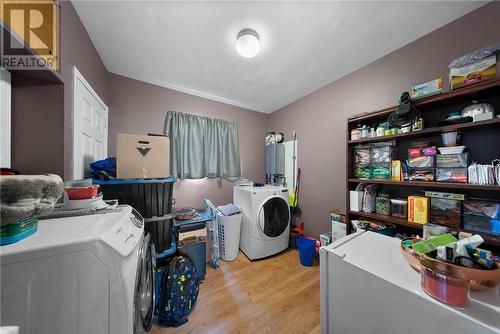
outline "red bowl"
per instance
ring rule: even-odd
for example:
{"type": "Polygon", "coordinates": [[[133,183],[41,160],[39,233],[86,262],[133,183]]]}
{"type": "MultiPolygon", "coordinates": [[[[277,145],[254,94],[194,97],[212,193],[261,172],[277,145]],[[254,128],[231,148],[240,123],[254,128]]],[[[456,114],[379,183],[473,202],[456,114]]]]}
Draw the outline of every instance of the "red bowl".
{"type": "Polygon", "coordinates": [[[99,189],[99,185],[91,185],[93,186],[83,187],[65,188],[65,190],[68,196],[68,199],[73,200],[78,200],[91,199],[97,195],[99,189]]]}

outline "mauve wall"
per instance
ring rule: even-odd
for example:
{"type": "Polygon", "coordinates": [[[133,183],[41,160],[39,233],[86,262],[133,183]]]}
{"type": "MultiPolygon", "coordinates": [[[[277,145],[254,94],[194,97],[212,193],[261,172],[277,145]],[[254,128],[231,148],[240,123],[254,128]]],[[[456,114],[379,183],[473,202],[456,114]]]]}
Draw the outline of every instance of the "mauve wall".
{"type": "MultiPolygon", "coordinates": [[[[447,77],[447,66],[451,60],[463,54],[481,47],[500,42],[500,2],[493,2],[417,40],[370,64],[271,114],[269,118],[269,130],[281,131],[289,135],[296,129],[298,137],[298,157],[299,165],[302,169],[301,194],[301,206],[307,233],[317,235],[330,229],[328,213],[331,208],[338,208],[345,210],[345,169],[346,125],[347,117],[358,113],[376,110],[395,104],[402,91],[409,89],[410,85],[441,77],[446,81],[447,77]]],[[[444,90],[448,89],[447,83],[444,90]]]]}
{"type": "MultiPolygon", "coordinates": [[[[227,120],[238,123],[239,127],[241,166],[242,165],[242,176],[255,180],[262,181],[264,177],[264,139],[267,127],[268,115],[176,91],[114,74],[109,74],[109,98],[110,102],[109,131],[109,154],[114,156],[116,147],[116,133],[122,133],[135,134],[162,133],[166,114],[170,110],[189,113],[227,120]]],[[[201,207],[203,198],[210,198],[215,205],[225,204],[232,201],[232,183],[225,180],[198,179],[200,180],[179,180],[174,187],[174,195],[177,207],[188,206],[201,207]]]]}
{"type": "Polygon", "coordinates": [[[91,40],[88,34],[70,1],[61,1],[60,11],[61,77],[64,83],[64,137],[61,138],[60,145],[57,149],[64,158],[64,179],[72,179],[72,130],[73,126],[72,111],[72,92],[73,66],[76,66],[80,72],[90,84],[104,102],[109,106],[108,91],[108,73],[91,40]]]}

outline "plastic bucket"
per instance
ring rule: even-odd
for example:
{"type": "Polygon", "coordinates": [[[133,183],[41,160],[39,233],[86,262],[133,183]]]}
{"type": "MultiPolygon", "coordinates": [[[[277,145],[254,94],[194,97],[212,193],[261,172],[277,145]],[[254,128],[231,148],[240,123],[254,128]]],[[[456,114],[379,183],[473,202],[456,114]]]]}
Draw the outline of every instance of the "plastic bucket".
{"type": "Polygon", "coordinates": [[[297,246],[299,250],[299,258],[300,262],[303,266],[307,266],[309,267],[313,265],[313,260],[314,254],[316,247],[316,240],[312,239],[309,239],[305,237],[300,235],[301,236],[297,236],[296,240],[297,246]]]}

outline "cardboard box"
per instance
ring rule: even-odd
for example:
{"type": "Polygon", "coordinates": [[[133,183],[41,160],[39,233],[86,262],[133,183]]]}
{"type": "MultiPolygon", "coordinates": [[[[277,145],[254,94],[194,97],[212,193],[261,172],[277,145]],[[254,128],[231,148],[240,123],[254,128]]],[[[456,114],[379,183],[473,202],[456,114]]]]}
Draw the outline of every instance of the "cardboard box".
{"type": "Polygon", "coordinates": [[[429,221],[429,215],[430,199],[426,197],[418,196],[408,196],[408,222],[412,223],[421,224],[427,224],[429,221]]]}
{"type": "Polygon", "coordinates": [[[149,178],[164,178],[170,176],[170,143],[168,138],[164,136],[155,136],[137,135],[117,134],[117,178],[122,179],[149,178]]]}
{"type": "Polygon", "coordinates": [[[496,76],[496,56],[491,56],[473,64],[468,65],[460,68],[451,68],[449,73],[450,87],[452,90],[481,81],[489,79],[494,79],[496,76]]]}

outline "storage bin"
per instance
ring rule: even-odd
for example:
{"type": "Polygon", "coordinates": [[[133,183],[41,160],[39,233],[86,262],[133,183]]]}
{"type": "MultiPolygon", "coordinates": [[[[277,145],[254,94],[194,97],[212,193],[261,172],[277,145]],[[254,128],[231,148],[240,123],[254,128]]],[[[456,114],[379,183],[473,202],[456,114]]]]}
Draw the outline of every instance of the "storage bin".
{"type": "Polygon", "coordinates": [[[460,153],[456,154],[441,154],[436,156],[436,166],[439,168],[456,168],[460,167],[464,168],[468,167],[468,153],[460,153]]]}
{"type": "Polygon", "coordinates": [[[408,166],[412,168],[433,168],[434,166],[434,156],[420,156],[416,157],[409,157],[408,160],[408,166]]]}
{"type": "Polygon", "coordinates": [[[241,226],[242,217],[241,213],[228,216],[224,216],[218,212],[217,220],[218,224],[219,238],[219,244],[220,258],[226,261],[233,261],[237,259],[239,252],[239,246],[241,226]]]}
{"type": "Polygon", "coordinates": [[[436,178],[437,182],[448,182],[463,183],[467,183],[467,168],[437,168],[436,171],[436,178]]]}
{"type": "Polygon", "coordinates": [[[423,181],[430,182],[434,181],[434,169],[432,168],[410,168],[409,173],[409,180],[412,181],[423,181]]]}
{"type": "Polygon", "coordinates": [[[466,200],[464,203],[464,215],[463,217],[464,229],[472,231],[486,233],[496,235],[500,235],[500,202],[485,200],[466,200]]]}
{"type": "Polygon", "coordinates": [[[154,244],[157,253],[161,253],[170,248],[171,247],[172,239],[173,217],[170,215],[166,215],[161,217],[153,217],[144,219],[145,223],[144,227],[145,231],[151,234],[151,238],[154,244]]]}
{"type": "Polygon", "coordinates": [[[167,178],[165,179],[149,179],[127,180],[114,180],[106,181],[94,180],[93,184],[99,184],[105,200],[115,199],[119,200],[119,204],[127,204],[135,208],[144,218],[158,217],[172,213],[172,197],[173,185],[176,180],[175,178],[167,178]]]}
{"type": "Polygon", "coordinates": [[[431,223],[448,226],[457,229],[461,228],[463,208],[463,201],[443,198],[430,198],[431,212],[431,223]]]}

